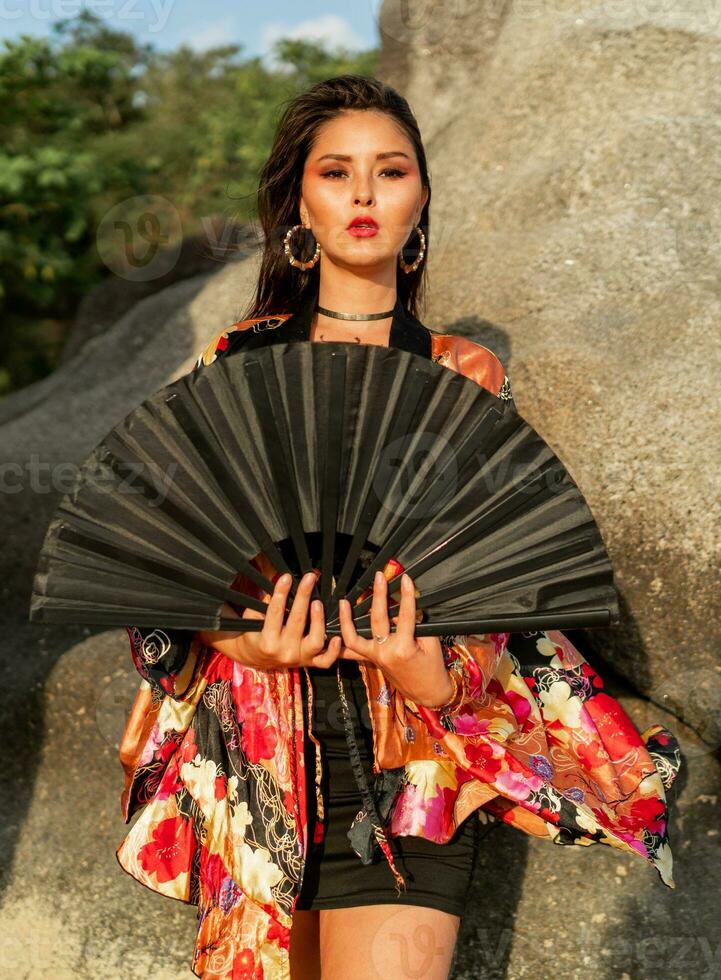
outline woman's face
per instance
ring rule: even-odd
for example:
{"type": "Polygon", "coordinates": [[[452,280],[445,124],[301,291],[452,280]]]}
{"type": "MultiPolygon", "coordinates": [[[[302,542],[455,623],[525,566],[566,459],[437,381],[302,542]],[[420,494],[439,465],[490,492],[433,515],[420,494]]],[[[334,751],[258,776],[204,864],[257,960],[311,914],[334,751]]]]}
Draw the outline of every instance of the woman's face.
{"type": "Polygon", "coordinates": [[[373,269],[388,263],[397,264],[399,253],[419,219],[428,196],[428,189],[422,186],[420,172],[413,145],[393,118],[386,113],[370,110],[346,110],[320,128],[305,162],[300,205],[301,221],[310,227],[321,246],[321,262],[328,261],[339,266],[373,269]],[[372,217],[378,225],[376,235],[360,237],[351,233],[348,225],[360,215],[372,217]]]}

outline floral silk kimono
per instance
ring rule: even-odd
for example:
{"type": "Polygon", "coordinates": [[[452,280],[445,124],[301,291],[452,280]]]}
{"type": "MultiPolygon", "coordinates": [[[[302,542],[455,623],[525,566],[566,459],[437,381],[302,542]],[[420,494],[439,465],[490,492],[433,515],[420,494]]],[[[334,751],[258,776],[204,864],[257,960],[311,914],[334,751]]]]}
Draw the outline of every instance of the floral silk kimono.
{"type": "MultiPolygon", "coordinates": [[[[239,664],[184,631],[128,627],[132,660],[142,679],[119,749],[126,780],[120,804],[126,824],[140,810],[138,818],[116,851],[123,870],[156,892],[197,906],[198,925],[191,970],[205,980],[290,980],[289,949],[292,920],[309,846],[304,744],[312,736],[312,700],[304,713],[300,668],[269,672],[239,664]]],[[[674,888],[666,795],[680,768],[680,750],[674,735],[657,723],[640,734],[620,704],[605,692],[602,679],[561,631],[447,637],[449,658],[463,653],[468,695],[449,717],[404,698],[374,665],[358,661],[368,698],[373,741],[374,798],[387,838],[414,834],[444,844],[472,811],[484,822],[501,822],[556,844],[587,845],[601,843],[642,857],[655,867],[664,885],[674,888]]],[[[501,399],[513,397],[503,366],[491,351],[467,338],[432,332],[401,307],[399,299],[393,312],[390,345],[419,354],[470,378],[501,399]]],[[[239,350],[309,338],[314,297],[294,313],[239,321],[220,334],[197,360],[195,371],[239,350]]],[[[348,837],[366,864],[375,845],[361,810],[348,837]]],[[[316,795],[320,785],[320,756],[316,742],[316,795]]],[[[261,556],[260,567],[274,583],[276,577],[261,556]]],[[[395,562],[385,573],[389,578],[400,569],[395,562]]],[[[396,874],[388,848],[384,855],[396,874]]]]}

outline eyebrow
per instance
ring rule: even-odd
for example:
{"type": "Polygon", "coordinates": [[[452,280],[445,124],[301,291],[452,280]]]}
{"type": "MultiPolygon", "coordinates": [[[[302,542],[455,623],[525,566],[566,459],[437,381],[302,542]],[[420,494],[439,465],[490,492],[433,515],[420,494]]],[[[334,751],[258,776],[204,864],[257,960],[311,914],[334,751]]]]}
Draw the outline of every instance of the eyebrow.
{"type": "MultiPolygon", "coordinates": [[[[385,151],[387,152],[378,153],[376,159],[384,159],[397,156],[402,156],[410,159],[409,155],[402,151],[385,151]]],[[[353,158],[349,155],[329,153],[318,158],[316,162],[329,158],[340,160],[349,161],[353,158]]]]}

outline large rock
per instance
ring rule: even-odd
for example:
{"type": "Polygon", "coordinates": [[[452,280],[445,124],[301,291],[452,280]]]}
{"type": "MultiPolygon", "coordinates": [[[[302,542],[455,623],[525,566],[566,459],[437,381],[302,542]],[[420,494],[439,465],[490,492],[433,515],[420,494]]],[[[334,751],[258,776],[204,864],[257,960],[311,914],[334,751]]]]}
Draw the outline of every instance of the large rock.
{"type": "Polygon", "coordinates": [[[640,691],[688,721],[714,747],[721,745],[721,551],[721,429],[720,256],[721,199],[715,192],[721,150],[719,48],[721,5],[693,0],[682,5],[594,3],[423,4],[412,8],[390,0],[382,7],[382,76],[401,90],[416,112],[429,156],[433,186],[429,268],[434,293],[425,320],[431,326],[469,335],[497,352],[507,365],[518,408],[564,459],[595,513],[612,558],[623,603],[623,623],[618,629],[589,631],[589,642],[640,691]]]}
{"type": "Polygon", "coordinates": [[[143,399],[190,370],[199,352],[215,335],[238,319],[251,297],[257,275],[257,258],[227,264],[215,275],[187,279],[140,302],[105,333],[87,341],[74,357],[50,376],[8,398],[0,404],[0,460],[5,498],[0,527],[4,539],[2,590],[7,609],[27,605],[34,567],[43,534],[60,494],[68,490],[77,467],[103,436],[143,399]]]}

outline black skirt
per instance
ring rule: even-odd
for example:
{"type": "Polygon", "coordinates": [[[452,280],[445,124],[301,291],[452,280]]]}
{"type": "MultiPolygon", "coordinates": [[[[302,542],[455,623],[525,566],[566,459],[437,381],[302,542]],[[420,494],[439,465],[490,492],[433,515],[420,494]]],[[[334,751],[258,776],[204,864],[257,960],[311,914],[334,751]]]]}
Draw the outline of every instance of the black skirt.
{"type": "MultiPolygon", "coordinates": [[[[397,894],[393,873],[379,847],[371,864],[365,865],[351,846],[347,833],[363,802],[351,765],[344,729],[335,665],[331,669],[307,668],[313,685],[313,731],[321,746],[323,768],[322,793],[326,819],[325,836],[319,844],[313,842],[317,816],[315,805],[315,745],[306,738],[305,749],[310,848],[296,908],[301,910],[342,908],[374,904],[405,904],[426,906],[462,916],[474,871],[480,838],[478,812],[472,812],[446,844],[439,844],[417,836],[388,837],[397,866],[406,880],[406,889],[397,894]]],[[[341,660],[340,666],[357,742],[367,781],[372,782],[372,733],[366,691],[357,661],[341,660]]],[[[307,716],[307,693],[305,676],[302,670],[304,708],[307,716]]]]}

